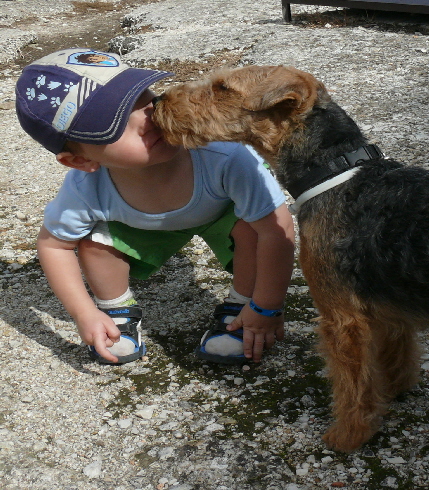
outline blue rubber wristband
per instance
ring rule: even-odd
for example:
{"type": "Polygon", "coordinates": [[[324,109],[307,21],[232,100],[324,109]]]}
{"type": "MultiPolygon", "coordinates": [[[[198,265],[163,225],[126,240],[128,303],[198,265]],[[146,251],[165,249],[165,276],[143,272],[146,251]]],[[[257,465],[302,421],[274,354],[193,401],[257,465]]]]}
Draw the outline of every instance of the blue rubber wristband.
{"type": "Polygon", "coordinates": [[[262,308],[256,305],[252,299],[249,303],[250,308],[257,313],[264,316],[271,317],[277,317],[281,315],[283,311],[283,309],[272,309],[274,310],[266,309],[262,308]]]}

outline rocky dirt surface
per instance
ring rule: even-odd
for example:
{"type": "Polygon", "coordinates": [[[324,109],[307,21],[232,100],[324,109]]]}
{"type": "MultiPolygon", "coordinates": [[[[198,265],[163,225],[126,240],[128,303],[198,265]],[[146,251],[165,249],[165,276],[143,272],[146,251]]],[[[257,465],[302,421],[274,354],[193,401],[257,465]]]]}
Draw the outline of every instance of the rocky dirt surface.
{"type": "Polygon", "coordinates": [[[295,269],[286,307],[286,338],[266,355],[261,364],[235,368],[207,365],[196,360],[192,353],[209,321],[215,304],[223,298],[232,278],[221,270],[205,244],[196,238],[150,280],[131,284],[144,308],[144,332],[148,350],[144,360],[119,367],[100,366],[90,361],[72,322],[50,291],[36,258],[35,242],[45,204],[54,196],[66,171],[20,129],[14,111],[14,85],[23,65],[61,47],[86,46],[120,52],[129,63],[171,69],[178,75],[164,84],[198,77],[218,65],[287,63],[316,74],[384,152],[410,163],[428,164],[428,97],[429,19],[424,16],[346,10],[292,5],[293,23],[282,22],[280,0],[180,0],[136,1],[0,0],[0,139],[1,143],[0,182],[2,197],[0,208],[0,355],[0,486],[6,490],[207,490],[418,489],[429,488],[429,335],[420,335],[424,348],[420,384],[391,405],[380,432],[364,447],[348,456],[328,450],[320,439],[330,422],[330,392],[321,359],[316,354],[312,319],[316,316],[299,268],[295,269]]]}

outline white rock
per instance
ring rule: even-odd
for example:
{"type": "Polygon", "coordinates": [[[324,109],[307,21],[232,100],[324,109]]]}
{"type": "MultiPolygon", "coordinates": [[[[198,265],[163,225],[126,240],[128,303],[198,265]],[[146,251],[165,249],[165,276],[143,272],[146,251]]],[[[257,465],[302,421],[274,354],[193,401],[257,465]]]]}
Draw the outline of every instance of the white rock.
{"type": "Polygon", "coordinates": [[[172,447],[165,447],[158,452],[158,456],[160,460],[165,460],[169,458],[173,455],[174,451],[174,448],[172,447]]]}
{"type": "Polygon", "coordinates": [[[122,419],[118,420],[118,425],[121,429],[125,429],[129,428],[132,424],[132,419],[122,419]]]}
{"type": "Polygon", "coordinates": [[[387,477],[382,483],[382,485],[384,485],[390,488],[398,488],[398,486],[396,478],[392,477],[387,477]]]}
{"type": "Polygon", "coordinates": [[[386,460],[391,464],[403,464],[407,462],[401,457],[394,457],[388,458],[390,457],[386,457],[386,460]]]}
{"type": "Polygon", "coordinates": [[[83,469],[83,473],[89,478],[97,478],[100,476],[102,467],[102,463],[101,459],[97,459],[88,465],[83,469]]]}
{"type": "Polygon", "coordinates": [[[135,414],[136,416],[140,418],[148,420],[152,418],[154,410],[154,407],[149,406],[135,412],[135,414]]]}
{"type": "Polygon", "coordinates": [[[224,430],[224,425],[219,424],[215,423],[211,423],[213,424],[210,424],[204,429],[209,432],[214,432],[224,430]]]}
{"type": "Polygon", "coordinates": [[[42,441],[37,441],[33,446],[33,450],[36,452],[42,451],[46,449],[47,448],[47,444],[42,441]]]}

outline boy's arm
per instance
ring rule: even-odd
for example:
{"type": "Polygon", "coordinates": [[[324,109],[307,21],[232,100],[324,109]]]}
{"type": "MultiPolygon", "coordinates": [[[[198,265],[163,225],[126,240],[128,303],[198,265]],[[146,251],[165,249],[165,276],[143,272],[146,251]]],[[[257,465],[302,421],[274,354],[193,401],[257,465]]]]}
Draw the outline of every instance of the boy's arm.
{"type": "Polygon", "coordinates": [[[120,332],[113,321],[104,313],[97,308],[87,291],[83,280],[77,257],[74,250],[79,241],[68,241],[60,240],[53,235],[43,226],[40,231],[37,244],[39,260],[52,290],[76,322],[80,336],[86,344],[93,345],[100,355],[114,363],[119,360],[109,352],[106,347],[110,347],[120,339],[120,332]]]}
{"type": "MultiPolygon", "coordinates": [[[[294,226],[292,218],[285,203],[262,219],[249,223],[258,234],[257,251],[257,266],[255,287],[252,298],[256,305],[265,309],[282,309],[293,269],[294,255],[294,226]]],[[[231,324],[228,328],[229,330],[244,329],[244,355],[248,358],[252,358],[256,363],[260,361],[264,347],[268,348],[272,346],[276,340],[281,340],[284,336],[284,316],[268,317],[255,312],[247,304],[240,314],[231,324]]]]}

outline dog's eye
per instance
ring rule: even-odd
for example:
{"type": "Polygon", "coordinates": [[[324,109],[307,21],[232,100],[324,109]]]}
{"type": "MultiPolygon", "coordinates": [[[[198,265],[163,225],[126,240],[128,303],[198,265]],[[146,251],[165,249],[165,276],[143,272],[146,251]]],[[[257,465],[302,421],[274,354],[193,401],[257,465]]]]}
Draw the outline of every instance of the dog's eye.
{"type": "Polygon", "coordinates": [[[217,87],[220,91],[224,91],[228,90],[228,87],[223,82],[219,82],[217,85],[217,87]]]}

